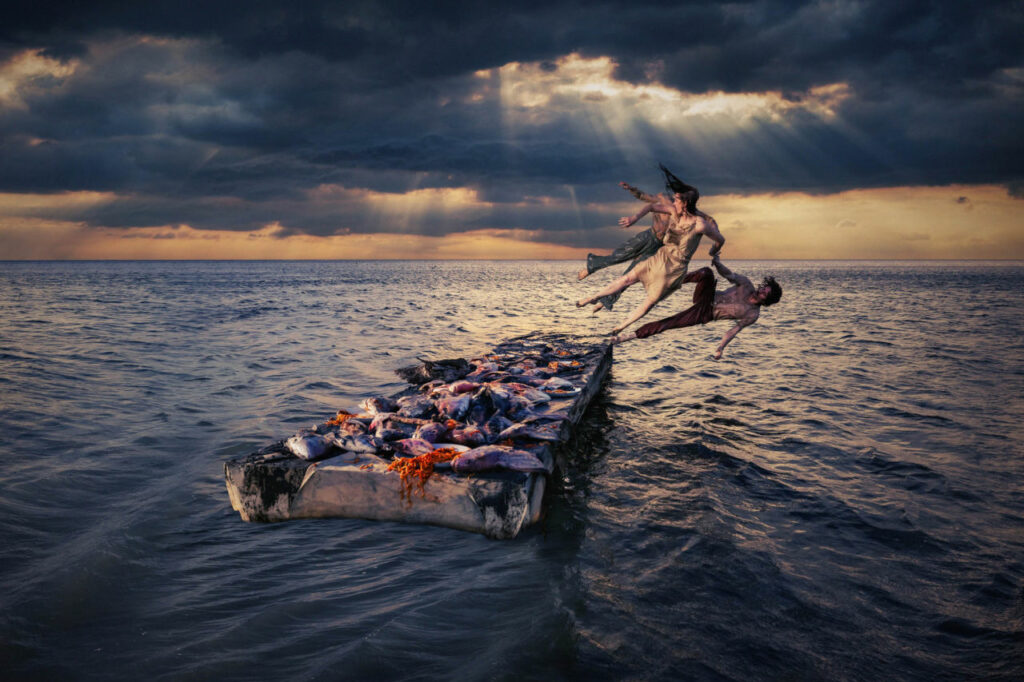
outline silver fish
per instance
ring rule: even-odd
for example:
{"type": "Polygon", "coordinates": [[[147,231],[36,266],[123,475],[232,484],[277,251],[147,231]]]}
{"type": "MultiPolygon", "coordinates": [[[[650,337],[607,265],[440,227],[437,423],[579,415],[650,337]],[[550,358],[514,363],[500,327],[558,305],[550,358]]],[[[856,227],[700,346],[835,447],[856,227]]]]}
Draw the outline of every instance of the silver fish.
{"type": "Polygon", "coordinates": [[[485,360],[478,360],[474,362],[475,367],[473,371],[474,372],[492,371],[501,369],[501,366],[496,362],[485,360]]]}
{"type": "Polygon", "coordinates": [[[510,378],[507,383],[511,383],[524,384],[528,386],[537,387],[542,385],[546,380],[546,378],[538,377],[527,374],[520,374],[510,378]]]}
{"type": "Polygon", "coordinates": [[[375,414],[393,412],[397,410],[396,404],[391,399],[380,397],[372,397],[364,400],[360,403],[360,407],[370,413],[375,414]]]}
{"type": "Polygon", "coordinates": [[[453,419],[457,421],[462,419],[471,406],[471,396],[465,393],[457,396],[439,399],[435,404],[438,413],[443,417],[453,419]]]}
{"type": "Polygon", "coordinates": [[[465,376],[464,378],[470,381],[486,381],[494,377],[502,375],[507,375],[507,371],[495,362],[484,362],[477,365],[476,369],[465,376]]]}
{"type": "Polygon", "coordinates": [[[522,421],[534,414],[532,410],[533,406],[528,400],[518,395],[514,395],[511,400],[509,407],[506,411],[506,415],[510,420],[517,421],[522,421]]]}
{"type": "Polygon", "coordinates": [[[434,401],[426,396],[414,395],[412,396],[405,396],[397,400],[398,414],[402,416],[414,418],[422,418],[428,415],[434,408],[434,401]]]}
{"type": "Polygon", "coordinates": [[[390,419],[396,415],[393,413],[386,412],[382,413],[379,413],[375,415],[369,425],[369,429],[375,431],[383,426],[390,419]]]}
{"type": "Polygon", "coordinates": [[[424,439],[414,438],[408,438],[395,441],[392,445],[397,453],[403,456],[410,457],[414,457],[429,453],[436,449],[433,443],[424,439]]]}
{"type": "Polygon", "coordinates": [[[381,426],[374,432],[374,436],[382,441],[389,442],[406,438],[410,435],[403,430],[402,430],[381,426]]]}
{"type": "Polygon", "coordinates": [[[332,448],[332,440],[328,437],[311,432],[301,432],[286,440],[285,447],[295,456],[305,460],[316,460],[325,455],[332,448]]]}
{"type": "Polygon", "coordinates": [[[474,393],[472,401],[474,411],[482,412],[482,415],[476,415],[470,420],[480,424],[495,414],[504,414],[510,406],[512,394],[499,384],[486,384],[474,393]]]}
{"type": "Polygon", "coordinates": [[[430,394],[435,390],[441,387],[446,385],[444,381],[440,380],[434,380],[426,383],[422,384],[419,388],[420,393],[426,394],[430,394]]]}
{"type": "Polygon", "coordinates": [[[443,439],[448,433],[448,429],[445,425],[435,422],[429,422],[418,427],[413,437],[422,439],[430,442],[435,443],[443,439]]]}
{"type": "Polygon", "coordinates": [[[504,386],[515,395],[524,398],[534,405],[541,403],[550,401],[550,395],[530,386],[520,383],[508,383],[504,386]]]}
{"type": "Polygon", "coordinates": [[[511,421],[501,414],[495,414],[480,428],[487,436],[489,444],[500,440],[499,434],[506,429],[513,425],[511,421]]]}
{"type": "Polygon", "coordinates": [[[572,382],[560,377],[551,377],[543,382],[540,389],[570,390],[575,389],[576,385],[572,382]]]}
{"type": "Polygon", "coordinates": [[[557,422],[535,423],[516,423],[499,433],[496,440],[503,440],[507,438],[520,438],[558,442],[561,440],[559,433],[561,429],[561,422],[557,422]]]}
{"type": "Polygon", "coordinates": [[[348,419],[339,426],[340,431],[354,435],[366,433],[368,428],[366,423],[360,420],[354,419],[348,419]]]}
{"type": "Polygon", "coordinates": [[[506,469],[524,472],[548,472],[548,469],[541,460],[531,453],[521,450],[517,450],[506,446],[487,445],[470,450],[457,456],[451,460],[452,469],[458,473],[469,473],[497,469],[506,469]]]}
{"type": "Polygon", "coordinates": [[[473,447],[487,444],[490,440],[487,433],[475,425],[468,425],[462,428],[458,428],[453,430],[450,435],[451,440],[456,443],[473,447]]]}
{"type": "Polygon", "coordinates": [[[343,432],[337,435],[332,439],[332,443],[340,449],[354,452],[371,453],[376,453],[385,449],[385,445],[382,440],[370,435],[366,434],[355,435],[343,432]]]}
{"type": "Polygon", "coordinates": [[[473,391],[477,390],[480,386],[479,383],[467,380],[460,380],[447,385],[448,389],[452,395],[457,395],[461,393],[473,391]]]}

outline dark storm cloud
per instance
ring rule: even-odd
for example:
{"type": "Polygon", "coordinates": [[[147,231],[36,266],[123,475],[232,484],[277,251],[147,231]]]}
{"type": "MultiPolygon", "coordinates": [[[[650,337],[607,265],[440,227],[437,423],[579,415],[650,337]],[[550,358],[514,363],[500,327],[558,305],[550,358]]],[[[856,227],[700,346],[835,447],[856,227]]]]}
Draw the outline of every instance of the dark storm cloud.
{"type": "Polygon", "coordinates": [[[529,3],[401,2],[202,3],[20,3],[0,25],[0,59],[9,63],[27,50],[77,67],[73,75],[40,75],[21,83],[6,107],[0,90],[0,192],[113,191],[127,196],[78,217],[92,225],[122,226],[188,223],[201,228],[251,229],[271,222],[314,234],[391,229],[386,221],[368,218],[355,198],[328,207],[306,199],[320,185],[400,193],[413,189],[471,187],[489,205],[471,216],[429,212],[406,229],[432,234],[488,227],[536,228],[560,243],[583,243],[617,214],[593,204],[623,200],[613,182],[657,183],[656,162],[663,160],[706,193],[798,190],[814,193],[905,184],[1003,183],[1018,197],[1024,172],[1024,53],[1021,48],[1024,13],[1021,2],[770,2],[552,2],[529,3]],[[723,130],[695,117],[690,136],[638,122],[623,140],[599,136],[573,108],[545,110],[544,119],[510,130],[495,84],[472,74],[512,62],[539,62],[541,72],[556,75],[558,60],[571,52],[616,60],[616,77],[638,84],[663,84],[689,93],[779,91],[796,102],[813,88],[845,83],[850,95],[836,103],[833,119],[794,109],[784,122],[760,117],[743,130],[723,130]],[[562,210],[534,203],[528,197],[569,197],[585,209],[562,210]]]}

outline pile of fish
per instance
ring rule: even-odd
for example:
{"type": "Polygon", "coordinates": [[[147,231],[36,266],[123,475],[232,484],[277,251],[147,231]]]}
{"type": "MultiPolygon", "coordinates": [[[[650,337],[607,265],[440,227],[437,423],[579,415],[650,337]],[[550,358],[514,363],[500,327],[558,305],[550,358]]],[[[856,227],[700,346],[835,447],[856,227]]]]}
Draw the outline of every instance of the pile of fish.
{"type": "Polygon", "coordinates": [[[286,441],[285,446],[294,456],[311,461],[348,452],[373,454],[384,459],[420,456],[454,444],[464,451],[449,461],[454,473],[470,473],[494,469],[534,472],[548,471],[548,467],[530,451],[544,441],[558,441],[573,400],[564,400],[580,393],[585,383],[583,356],[592,349],[538,342],[512,342],[501,344],[494,353],[467,360],[424,361],[420,366],[398,370],[399,375],[417,385],[392,398],[372,397],[362,401],[357,412],[339,411],[338,415],[321,426],[300,432],[286,441]]]}

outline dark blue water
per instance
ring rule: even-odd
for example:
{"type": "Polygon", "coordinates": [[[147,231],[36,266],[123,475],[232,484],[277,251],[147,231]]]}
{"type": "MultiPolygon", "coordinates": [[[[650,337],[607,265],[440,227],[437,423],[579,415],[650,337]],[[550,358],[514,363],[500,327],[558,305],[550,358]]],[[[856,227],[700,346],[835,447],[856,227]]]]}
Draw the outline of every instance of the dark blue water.
{"type": "MultiPolygon", "coordinates": [[[[735,340],[720,363],[709,358],[726,322],[620,345],[609,383],[584,420],[542,522],[509,542],[441,528],[342,519],[247,525],[229,508],[222,464],[367,398],[402,388],[392,370],[423,357],[469,357],[510,336],[540,330],[591,335],[608,331],[642,295],[630,290],[613,313],[590,318],[570,303],[610,279],[611,271],[575,284],[576,262],[129,262],[125,263],[0,263],[0,670],[4,679],[319,679],[1012,680],[1024,678],[1024,266],[1018,263],[895,263],[735,262],[733,268],[757,278],[772,271],[786,290],[781,302],[735,340]]],[[[684,307],[686,291],[658,307],[648,320],[684,307]]]]}

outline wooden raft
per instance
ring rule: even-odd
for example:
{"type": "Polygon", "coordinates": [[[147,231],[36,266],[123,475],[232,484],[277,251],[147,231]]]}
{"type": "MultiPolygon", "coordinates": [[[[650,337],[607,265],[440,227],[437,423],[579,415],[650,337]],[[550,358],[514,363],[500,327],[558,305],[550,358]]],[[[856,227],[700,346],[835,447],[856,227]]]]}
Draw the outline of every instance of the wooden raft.
{"type": "MultiPolygon", "coordinates": [[[[403,498],[400,474],[387,470],[387,462],[375,456],[341,451],[335,456],[312,462],[293,456],[280,441],[247,456],[225,462],[225,480],[231,504],[244,521],[273,522],[294,519],[336,517],[428,524],[480,533],[496,539],[514,538],[522,528],[537,522],[542,516],[542,503],[547,478],[545,474],[498,470],[462,475],[436,470],[421,490],[403,498]]],[[[565,415],[557,432],[557,442],[520,440],[514,446],[534,453],[552,473],[558,464],[561,444],[567,441],[606,377],[613,357],[609,343],[586,344],[562,335],[534,334],[500,343],[489,355],[509,355],[555,349],[571,352],[583,367],[568,378],[581,389],[577,395],[553,399],[538,410],[565,415]]],[[[418,392],[415,385],[392,397],[396,398],[418,392]]]]}

